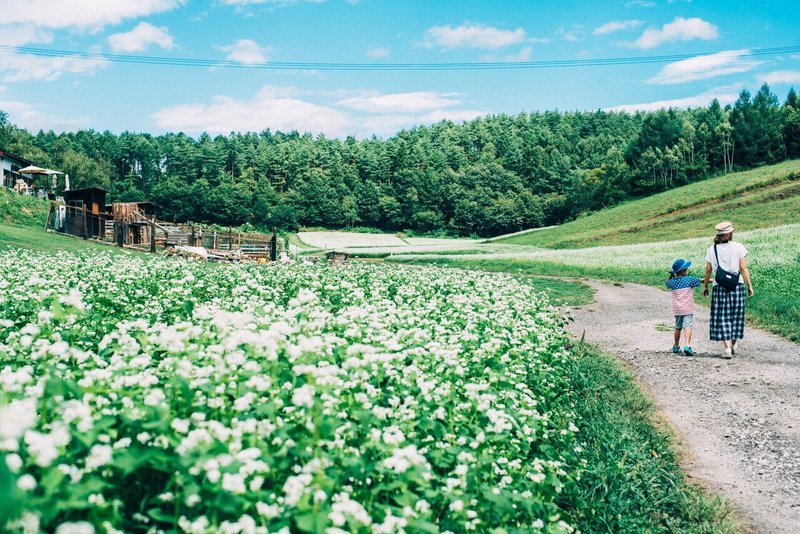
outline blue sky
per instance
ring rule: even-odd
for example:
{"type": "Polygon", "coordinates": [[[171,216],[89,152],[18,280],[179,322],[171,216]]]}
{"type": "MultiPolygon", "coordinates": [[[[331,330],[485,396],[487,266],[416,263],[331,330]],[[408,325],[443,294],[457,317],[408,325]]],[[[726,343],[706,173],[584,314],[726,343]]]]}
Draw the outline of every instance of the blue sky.
{"type": "Polygon", "coordinates": [[[458,122],[489,114],[553,110],[648,109],[707,105],[715,96],[724,104],[733,102],[744,87],[754,93],[765,81],[783,102],[791,85],[800,91],[800,5],[799,1],[571,0],[459,0],[3,0],[0,15],[0,105],[13,123],[30,131],[87,129],[160,133],[182,131],[196,138],[201,132],[226,135],[232,131],[293,130],[341,138],[348,135],[388,137],[403,129],[448,119],[458,122]],[[585,61],[664,57],[664,61],[587,67],[585,61]],[[465,64],[470,68],[407,70],[406,65],[465,64]],[[762,54],[753,51],[794,46],[794,51],[762,54]],[[357,64],[358,70],[335,70],[331,65],[357,64]],[[519,68],[541,61],[545,68],[519,68]],[[488,63],[515,68],[484,69],[488,63]],[[389,64],[402,66],[403,70],[383,70],[389,64]]]}

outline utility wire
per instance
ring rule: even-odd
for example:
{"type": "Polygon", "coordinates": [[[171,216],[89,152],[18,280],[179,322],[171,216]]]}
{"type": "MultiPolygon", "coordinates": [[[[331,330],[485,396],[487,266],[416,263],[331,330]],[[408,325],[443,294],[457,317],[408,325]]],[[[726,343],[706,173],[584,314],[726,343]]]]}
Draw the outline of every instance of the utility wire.
{"type": "MultiPolygon", "coordinates": [[[[672,62],[721,53],[684,54],[651,56],[559,60],[521,61],[454,62],[444,63],[358,63],[316,62],[272,62],[242,63],[237,61],[193,58],[166,57],[73,51],[4,45],[0,45],[0,51],[43,57],[54,57],[127,63],[173,66],[219,68],[283,70],[368,71],[437,71],[460,70],[503,70],[526,69],[564,68],[622,65],[633,65],[672,62]]],[[[738,58],[764,56],[796,53],[800,52],[800,45],[772,48],[752,49],[734,55],[738,58]]]]}

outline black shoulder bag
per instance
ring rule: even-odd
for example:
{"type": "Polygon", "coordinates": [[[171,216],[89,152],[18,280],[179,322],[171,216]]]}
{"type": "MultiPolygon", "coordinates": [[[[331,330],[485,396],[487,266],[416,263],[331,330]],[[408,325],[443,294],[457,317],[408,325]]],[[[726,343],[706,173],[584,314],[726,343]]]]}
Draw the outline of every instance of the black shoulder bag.
{"type": "Polygon", "coordinates": [[[738,286],[739,282],[740,273],[732,273],[722,269],[719,260],[717,250],[717,245],[715,242],[714,247],[715,256],[717,263],[717,267],[715,275],[715,280],[717,285],[729,291],[733,290],[738,286]]]}

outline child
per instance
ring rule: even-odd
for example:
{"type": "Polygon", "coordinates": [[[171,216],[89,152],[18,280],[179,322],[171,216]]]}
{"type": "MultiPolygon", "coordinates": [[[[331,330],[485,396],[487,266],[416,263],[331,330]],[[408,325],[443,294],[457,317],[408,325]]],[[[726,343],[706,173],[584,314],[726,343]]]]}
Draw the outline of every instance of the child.
{"type": "Polygon", "coordinates": [[[678,259],[673,263],[669,277],[666,281],[666,286],[672,290],[672,307],[675,318],[674,343],[671,351],[676,354],[680,352],[680,341],[681,329],[685,330],[685,340],[686,344],[683,349],[686,356],[691,356],[695,354],[691,347],[691,340],[694,306],[694,288],[701,285],[701,280],[693,276],[688,276],[688,270],[693,262],[678,259]]]}

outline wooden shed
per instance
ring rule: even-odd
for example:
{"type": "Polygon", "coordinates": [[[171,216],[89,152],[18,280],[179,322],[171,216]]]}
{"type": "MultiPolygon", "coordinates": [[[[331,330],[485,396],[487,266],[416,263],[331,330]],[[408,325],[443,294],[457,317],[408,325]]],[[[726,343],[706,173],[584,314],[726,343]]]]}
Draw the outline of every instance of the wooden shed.
{"type": "Polygon", "coordinates": [[[66,205],[80,208],[86,207],[87,212],[96,215],[103,213],[109,213],[106,209],[106,199],[107,191],[101,188],[93,187],[76,189],[64,191],[63,195],[66,205]]]}
{"type": "Polygon", "coordinates": [[[105,221],[112,216],[106,210],[106,197],[107,191],[101,188],[91,187],[79,189],[68,190],[63,193],[64,200],[66,204],[66,211],[64,219],[64,231],[72,235],[82,236],[86,238],[103,238],[105,233],[105,221]]]}

